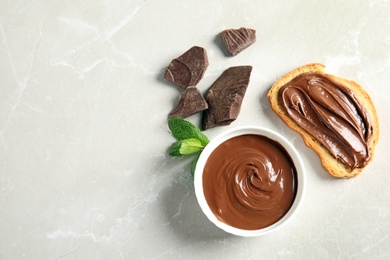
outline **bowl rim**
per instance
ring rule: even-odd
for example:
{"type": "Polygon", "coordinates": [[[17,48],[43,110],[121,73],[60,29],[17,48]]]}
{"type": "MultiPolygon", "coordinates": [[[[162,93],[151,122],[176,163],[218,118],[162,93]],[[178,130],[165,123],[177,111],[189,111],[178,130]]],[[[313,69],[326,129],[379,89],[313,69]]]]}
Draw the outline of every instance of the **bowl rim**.
{"type": "Polygon", "coordinates": [[[209,220],[219,228],[233,235],[245,237],[252,237],[264,235],[276,230],[285,225],[297,211],[302,203],[305,188],[305,168],[301,156],[293,145],[282,135],[275,131],[268,128],[258,126],[249,125],[245,126],[241,126],[230,129],[221,133],[212,139],[202,152],[197,162],[194,175],[194,180],[195,194],[198,202],[203,212],[209,220]],[[287,152],[290,156],[294,164],[297,171],[297,192],[293,204],[285,215],[277,222],[265,228],[254,230],[245,230],[233,227],[223,222],[219,221],[209,207],[204,195],[202,178],[203,176],[203,170],[208,158],[215,148],[225,141],[234,137],[249,134],[264,136],[279,143],[287,152]]]}

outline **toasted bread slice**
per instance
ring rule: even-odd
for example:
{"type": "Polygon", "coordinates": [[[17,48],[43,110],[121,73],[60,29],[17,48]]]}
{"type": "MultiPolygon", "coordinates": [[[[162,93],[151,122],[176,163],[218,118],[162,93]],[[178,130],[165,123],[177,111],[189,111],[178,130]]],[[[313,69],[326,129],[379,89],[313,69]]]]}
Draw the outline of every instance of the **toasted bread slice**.
{"type": "MultiPolygon", "coordinates": [[[[315,151],[320,158],[323,168],[331,175],[340,178],[347,178],[356,176],[361,173],[367,164],[372,161],[374,154],[374,150],[379,138],[379,125],[377,113],[370,97],[360,85],[353,81],[344,79],[330,74],[326,74],[324,70],[325,66],[318,63],[313,63],[302,66],[288,73],[275,82],[267,94],[272,108],[277,115],[285,122],[287,126],[301,135],[306,145],[315,151]],[[369,120],[370,135],[366,140],[366,151],[368,151],[369,157],[364,164],[357,167],[350,167],[333,153],[328,150],[324,144],[323,144],[317,139],[294,120],[284,107],[283,103],[279,96],[282,92],[281,89],[299,76],[306,73],[316,73],[328,77],[334,82],[352,91],[354,96],[364,110],[369,120]]],[[[349,138],[342,135],[341,138],[349,138]]],[[[327,110],[321,107],[320,109],[327,110]]],[[[340,120],[343,120],[342,116],[340,120]]]]}

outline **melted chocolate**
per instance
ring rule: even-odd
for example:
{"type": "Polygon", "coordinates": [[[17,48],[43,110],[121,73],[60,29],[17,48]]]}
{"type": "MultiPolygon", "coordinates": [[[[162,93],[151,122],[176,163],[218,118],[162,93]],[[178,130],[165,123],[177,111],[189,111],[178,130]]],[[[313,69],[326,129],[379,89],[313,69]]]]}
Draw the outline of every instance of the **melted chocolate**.
{"type": "Polygon", "coordinates": [[[248,230],[260,229],[272,225],[282,218],[289,210],[295,198],[297,185],[296,169],[289,155],[280,144],[264,136],[256,135],[242,135],[228,140],[221,144],[212,152],[205,165],[203,176],[203,185],[205,198],[211,210],[220,221],[237,228],[248,230]]]}
{"type": "Polygon", "coordinates": [[[306,73],[297,77],[281,88],[279,96],[279,103],[296,123],[310,134],[319,142],[339,161],[352,170],[352,169],[365,166],[368,162],[371,156],[368,146],[369,140],[372,136],[372,128],[370,119],[366,111],[356,98],[353,92],[348,88],[336,82],[329,77],[318,73],[306,73]]]}

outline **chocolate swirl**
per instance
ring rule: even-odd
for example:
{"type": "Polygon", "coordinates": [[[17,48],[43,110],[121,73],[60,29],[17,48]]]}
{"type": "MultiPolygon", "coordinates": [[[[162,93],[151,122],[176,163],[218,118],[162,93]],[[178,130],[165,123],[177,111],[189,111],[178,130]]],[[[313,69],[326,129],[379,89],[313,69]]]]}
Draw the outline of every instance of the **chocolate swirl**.
{"type": "Polygon", "coordinates": [[[245,149],[222,170],[228,172],[228,181],[231,185],[229,194],[233,194],[236,201],[249,210],[262,211],[273,211],[281,198],[283,188],[277,183],[280,183],[280,169],[276,170],[275,167],[270,159],[260,151],[253,151],[253,149],[245,149]],[[253,156],[254,153],[258,156],[253,156]],[[277,192],[274,191],[276,188],[277,192]]]}
{"type": "Polygon", "coordinates": [[[296,171],[293,162],[283,147],[276,142],[266,137],[255,135],[243,135],[227,140],[215,149],[209,158],[204,169],[203,182],[205,197],[211,209],[218,219],[234,227],[250,230],[263,228],[273,224],[283,217],[290,208],[294,200],[296,191],[296,171]]]}
{"type": "Polygon", "coordinates": [[[299,76],[281,88],[280,92],[279,103],[283,106],[285,110],[298,125],[304,129],[326,148],[336,159],[352,170],[358,167],[364,167],[370,159],[371,155],[368,148],[368,142],[372,135],[372,128],[371,121],[366,111],[356,98],[354,94],[351,90],[336,82],[329,77],[316,73],[307,73],[299,76]]]}

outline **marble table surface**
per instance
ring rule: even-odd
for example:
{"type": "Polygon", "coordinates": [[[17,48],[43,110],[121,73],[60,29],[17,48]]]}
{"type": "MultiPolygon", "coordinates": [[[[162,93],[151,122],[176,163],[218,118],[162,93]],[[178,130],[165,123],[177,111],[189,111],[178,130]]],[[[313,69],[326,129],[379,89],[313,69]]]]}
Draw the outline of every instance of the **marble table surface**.
{"type": "MultiPolygon", "coordinates": [[[[271,259],[390,259],[390,134],[390,2],[386,0],[330,1],[287,0],[277,1],[208,1],[139,0],[97,1],[0,0],[0,259],[271,259]],[[170,61],[194,45],[203,46],[207,51],[210,64],[198,87],[204,94],[221,73],[230,66],[253,65],[251,79],[238,119],[229,126],[213,128],[204,132],[211,138],[228,129],[245,125],[263,126],[277,131],[287,137],[300,152],[307,171],[306,193],[299,210],[286,227],[262,237],[242,238],[224,233],[207,220],[196,201],[192,177],[189,172],[191,157],[172,158],[167,155],[167,149],[174,140],[167,127],[167,116],[179,98],[180,89],[163,79],[163,72],[170,61]],[[314,62],[324,63],[328,72],[359,82],[372,98],[379,116],[381,133],[374,160],[358,177],[351,179],[334,179],[324,171],[316,154],[305,146],[301,138],[284,125],[271,109],[266,94],[273,82],[287,72],[299,66],[314,62]],[[227,57],[218,35],[223,29],[248,27],[256,30],[257,42],[235,57],[227,57]]],[[[193,115],[187,119],[199,126],[201,115],[193,115]]]]}

